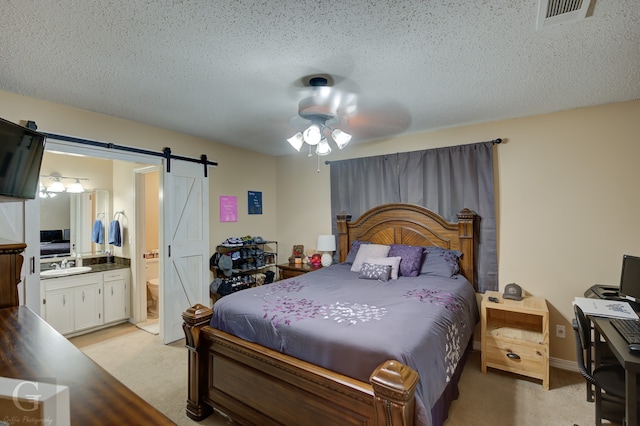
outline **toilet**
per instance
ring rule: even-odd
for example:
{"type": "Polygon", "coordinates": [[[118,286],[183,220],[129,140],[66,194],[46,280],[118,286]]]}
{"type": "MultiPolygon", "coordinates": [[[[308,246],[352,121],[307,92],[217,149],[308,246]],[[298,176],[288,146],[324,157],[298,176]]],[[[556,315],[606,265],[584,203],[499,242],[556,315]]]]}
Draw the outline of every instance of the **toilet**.
{"type": "Polygon", "coordinates": [[[148,311],[153,314],[158,314],[158,286],[159,282],[158,277],[158,258],[146,258],[146,281],[148,293],[151,300],[151,304],[147,303],[148,307],[148,311]]]}

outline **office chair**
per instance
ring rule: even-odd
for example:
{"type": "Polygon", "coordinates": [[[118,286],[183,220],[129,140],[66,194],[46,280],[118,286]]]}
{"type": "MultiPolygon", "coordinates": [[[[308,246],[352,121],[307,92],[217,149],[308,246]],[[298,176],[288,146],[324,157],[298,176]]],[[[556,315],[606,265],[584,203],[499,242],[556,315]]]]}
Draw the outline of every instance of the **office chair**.
{"type": "MultiPolygon", "coordinates": [[[[578,369],[587,382],[595,387],[595,409],[596,425],[601,426],[603,419],[622,424],[625,418],[625,369],[618,363],[605,364],[595,367],[592,372],[585,364],[584,352],[591,350],[591,333],[590,322],[580,307],[574,305],[575,318],[572,322],[576,341],[576,349],[578,369]]],[[[640,402],[640,391],[637,396],[640,402]]]]}
{"type": "MultiPolygon", "coordinates": [[[[606,364],[617,364],[618,361],[610,347],[605,343],[598,345],[599,365],[606,364]]],[[[594,350],[587,349],[585,352],[585,365],[589,374],[590,374],[594,364],[594,350]]],[[[586,398],[587,402],[594,402],[595,394],[595,390],[594,385],[586,381],[585,385],[586,389],[586,398]]],[[[590,338],[587,344],[589,345],[595,350],[595,344],[590,338]]],[[[593,327],[590,325],[590,331],[593,331],[593,327]]],[[[591,337],[591,333],[589,333],[587,337],[591,337]]]]}

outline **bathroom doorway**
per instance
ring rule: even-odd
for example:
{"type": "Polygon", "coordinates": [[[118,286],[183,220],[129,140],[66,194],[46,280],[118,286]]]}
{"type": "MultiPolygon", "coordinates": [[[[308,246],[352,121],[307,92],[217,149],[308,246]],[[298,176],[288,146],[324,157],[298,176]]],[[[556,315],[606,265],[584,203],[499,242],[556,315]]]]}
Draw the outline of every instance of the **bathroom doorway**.
{"type": "Polygon", "coordinates": [[[148,166],[135,169],[136,213],[135,218],[137,231],[135,260],[139,267],[135,276],[137,293],[133,299],[137,304],[135,311],[139,313],[138,321],[136,325],[140,328],[153,334],[159,334],[163,311],[159,300],[160,288],[163,284],[160,249],[160,180],[161,170],[159,166],[148,166]]]}

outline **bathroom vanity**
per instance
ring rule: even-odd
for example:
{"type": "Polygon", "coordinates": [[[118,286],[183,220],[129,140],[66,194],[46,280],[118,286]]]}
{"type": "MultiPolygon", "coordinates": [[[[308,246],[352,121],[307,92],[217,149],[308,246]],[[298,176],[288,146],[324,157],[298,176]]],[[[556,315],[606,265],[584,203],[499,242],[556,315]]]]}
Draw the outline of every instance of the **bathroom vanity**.
{"type": "Polygon", "coordinates": [[[41,275],[41,281],[44,286],[44,319],[60,333],[69,337],[89,332],[104,327],[127,321],[130,314],[130,267],[116,263],[102,263],[95,265],[91,265],[90,269],[76,274],[65,274],[63,269],[56,275],[41,275]]]}

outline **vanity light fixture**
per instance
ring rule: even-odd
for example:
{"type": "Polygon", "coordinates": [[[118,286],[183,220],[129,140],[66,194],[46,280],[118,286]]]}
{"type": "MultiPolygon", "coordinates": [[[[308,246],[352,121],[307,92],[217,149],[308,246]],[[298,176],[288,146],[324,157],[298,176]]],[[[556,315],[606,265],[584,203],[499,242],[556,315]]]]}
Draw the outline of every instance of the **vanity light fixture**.
{"type": "Polygon", "coordinates": [[[52,181],[51,185],[46,188],[47,191],[57,193],[66,191],[66,189],[64,185],[61,180],[61,177],[51,176],[50,177],[52,181]]]}
{"type": "MultiPolygon", "coordinates": [[[[81,193],[85,191],[84,187],[80,182],[80,180],[90,180],[87,178],[81,178],[62,176],[58,173],[53,173],[50,175],[42,175],[41,177],[50,179],[53,182],[42,191],[42,187],[40,192],[53,193],[59,193],[63,192],[76,193],[81,193]],[[71,184],[65,185],[63,182],[64,179],[71,180],[75,180],[71,184]]],[[[43,186],[41,183],[41,187],[43,186]]]]}
{"type": "Polygon", "coordinates": [[[74,183],[70,184],[67,188],[67,192],[72,193],[80,193],[84,192],[84,188],[80,182],[80,179],[76,179],[74,183]]]}

